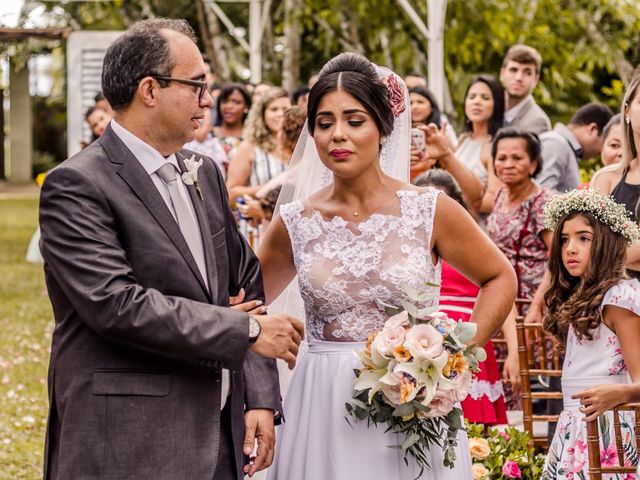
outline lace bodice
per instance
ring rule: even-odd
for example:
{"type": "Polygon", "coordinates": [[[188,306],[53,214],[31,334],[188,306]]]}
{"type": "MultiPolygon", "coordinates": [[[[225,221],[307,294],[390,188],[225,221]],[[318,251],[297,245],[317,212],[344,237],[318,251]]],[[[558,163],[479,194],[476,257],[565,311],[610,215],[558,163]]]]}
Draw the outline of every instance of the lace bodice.
{"type": "Polygon", "coordinates": [[[290,237],[300,290],[305,305],[307,338],[328,341],[364,341],[370,333],[380,330],[388,316],[376,300],[397,306],[404,296],[403,286],[410,286],[421,291],[432,289],[436,297],[423,303],[423,308],[437,303],[438,289],[426,283],[440,283],[440,261],[433,265],[430,247],[438,190],[429,187],[425,190],[402,190],[397,192],[397,199],[362,222],[350,222],[338,216],[327,220],[304,200],[283,205],[280,212],[290,237]]]}

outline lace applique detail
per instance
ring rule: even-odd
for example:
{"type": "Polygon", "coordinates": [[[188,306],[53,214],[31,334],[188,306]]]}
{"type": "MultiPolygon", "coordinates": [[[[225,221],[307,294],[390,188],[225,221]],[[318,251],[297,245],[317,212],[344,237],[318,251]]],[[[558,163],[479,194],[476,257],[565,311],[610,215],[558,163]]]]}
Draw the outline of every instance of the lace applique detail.
{"type": "MultiPolygon", "coordinates": [[[[305,305],[308,338],[327,341],[364,341],[369,334],[382,328],[387,315],[375,300],[397,305],[404,295],[402,287],[406,285],[422,290],[429,287],[437,294],[436,288],[425,286],[427,282],[440,284],[440,262],[434,266],[431,258],[430,245],[438,191],[429,187],[426,191],[404,190],[397,192],[399,215],[377,213],[359,223],[349,222],[340,217],[328,219],[299,201],[282,206],[280,212],[292,242],[294,260],[298,273],[299,286],[305,305]]],[[[424,303],[424,307],[437,303],[437,295],[434,299],[424,303]]]]}
{"type": "Polygon", "coordinates": [[[493,403],[501,397],[504,397],[504,392],[502,382],[498,381],[492,383],[486,380],[480,380],[472,378],[469,395],[473,400],[480,400],[484,395],[493,403]]]}

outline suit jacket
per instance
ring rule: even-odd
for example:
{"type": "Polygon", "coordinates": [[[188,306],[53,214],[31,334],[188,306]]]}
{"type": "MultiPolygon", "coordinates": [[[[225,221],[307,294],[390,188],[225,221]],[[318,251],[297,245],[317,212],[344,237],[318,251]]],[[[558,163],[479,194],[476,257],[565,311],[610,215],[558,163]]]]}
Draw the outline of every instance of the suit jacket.
{"type": "MultiPolygon", "coordinates": [[[[228,297],[244,287],[249,299],[264,298],[259,262],[237,230],[221,174],[211,159],[205,157],[198,174],[203,201],[192,186],[187,186],[203,236],[209,291],[171,213],[145,170],[109,126],[99,140],[49,173],[41,193],[40,220],[46,281],[55,317],[49,373],[50,409],[45,448],[45,479],[212,479],[216,465],[220,431],[221,368],[231,369],[231,415],[238,479],[242,479],[243,410],[254,408],[281,410],[276,363],[248,351],[248,315],[228,308],[228,297]]],[[[178,162],[184,172],[184,157],[192,152],[177,152],[178,162]]]]}
{"type": "Polygon", "coordinates": [[[539,105],[538,106],[533,97],[529,96],[529,98],[525,101],[526,103],[513,120],[505,125],[538,134],[551,130],[551,123],[549,118],[539,105]]]}

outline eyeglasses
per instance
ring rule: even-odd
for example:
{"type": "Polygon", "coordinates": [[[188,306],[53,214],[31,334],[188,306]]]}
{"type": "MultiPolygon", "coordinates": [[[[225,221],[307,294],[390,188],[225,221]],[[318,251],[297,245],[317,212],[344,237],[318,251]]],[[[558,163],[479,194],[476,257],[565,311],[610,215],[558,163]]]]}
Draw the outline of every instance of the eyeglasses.
{"type": "Polygon", "coordinates": [[[157,80],[167,82],[174,82],[198,88],[198,103],[201,104],[205,93],[207,91],[208,85],[206,81],[202,81],[176,78],[165,76],[151,75],[151,77],[157,80]]]}

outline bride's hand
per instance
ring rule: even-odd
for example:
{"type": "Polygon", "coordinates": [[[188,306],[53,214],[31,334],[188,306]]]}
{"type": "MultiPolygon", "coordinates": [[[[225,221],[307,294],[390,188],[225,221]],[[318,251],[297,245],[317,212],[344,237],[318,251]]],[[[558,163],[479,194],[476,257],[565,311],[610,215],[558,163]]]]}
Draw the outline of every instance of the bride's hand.
{"type": "Polygon", "coordinates": [[[253,315],[260,315],[266,313],[267,307],[262,305],[262,300],[254,300],[246,302],[243,302],[246,292],[242,288],[237,296],[231,296],[229,300],[230,306],[234,310],[246,312],[253,315]]]}

